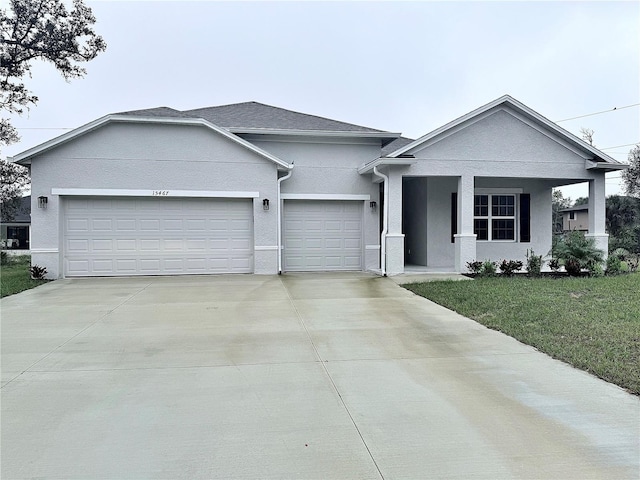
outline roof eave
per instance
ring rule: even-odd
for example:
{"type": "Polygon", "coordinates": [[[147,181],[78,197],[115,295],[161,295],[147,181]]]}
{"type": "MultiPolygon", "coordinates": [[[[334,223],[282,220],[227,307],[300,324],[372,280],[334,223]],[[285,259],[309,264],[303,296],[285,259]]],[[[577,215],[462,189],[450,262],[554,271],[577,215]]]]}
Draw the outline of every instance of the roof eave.
{"type": "Polygon", "coordinates": [[[598,171],[611,172],[625,170],[630,166],[628,164],[618,163],[612,163],[603,161],[599,161],[585,160],[585,169],[592,171],[598,171]]]}
{"type": "Polygon", "coordinates": [[[413,158],[395,158],[381,157],[373,161],[363,164],[358,168],[358,173],[362,175],[372,173],[375,167],[384,166],[410,166],[418,162],[413,158]]]}
{"type": "Polygon", "coordinates": [[[229,127],[225,130],[235,134],[251,134],[274,135],[305,136],[332,137],[374,138],[394,140],[400,137],[402,133],[387,132],[344,131],[322,130],[283,129],[261,128],[235,127],[229,127]]]}

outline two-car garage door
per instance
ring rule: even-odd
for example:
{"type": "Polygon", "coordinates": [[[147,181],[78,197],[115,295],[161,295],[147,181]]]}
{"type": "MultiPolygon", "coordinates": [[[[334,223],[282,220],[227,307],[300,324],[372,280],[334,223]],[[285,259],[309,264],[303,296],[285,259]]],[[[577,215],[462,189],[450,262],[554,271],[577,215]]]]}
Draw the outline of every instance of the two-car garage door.
{"type": "Polygon", "coordinates": [[[64,276],[113,276],[173,274],[245,273],[253,272],[253,216],[251,199],[144,197],[67,197],[64,204],[64,276]]]}

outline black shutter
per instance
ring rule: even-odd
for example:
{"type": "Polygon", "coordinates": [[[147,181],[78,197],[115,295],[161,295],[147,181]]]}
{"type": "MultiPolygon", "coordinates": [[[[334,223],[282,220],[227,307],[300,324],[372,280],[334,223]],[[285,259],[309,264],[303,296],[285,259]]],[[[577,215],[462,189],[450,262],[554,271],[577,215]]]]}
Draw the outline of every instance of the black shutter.
{"type": "Polygon", "coordinates": [[[457,192],[453,192],[451,195],[451,243],[455,243],[455,239],[454,235],[457,234],[457,192]]]}
{"type": "Polygon", "coordinates": [[[530,210],[530,194],[520,194],[520,242],[527,243],[531,241],[530,210]]]}

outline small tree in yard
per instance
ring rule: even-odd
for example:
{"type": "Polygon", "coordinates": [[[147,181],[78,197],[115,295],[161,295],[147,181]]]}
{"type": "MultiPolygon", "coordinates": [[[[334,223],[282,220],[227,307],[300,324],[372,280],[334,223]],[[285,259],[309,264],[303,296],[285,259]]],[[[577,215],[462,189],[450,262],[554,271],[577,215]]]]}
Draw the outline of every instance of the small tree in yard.
{"type": "Polygon", "coordinates": [[[553,190],[552,199],[552,208],[553,234],[560,234],[563,230],[563,216],[560,210],[571,207],[572,203],[571,198],[565,198],[560,190],[555,189],[557,190],[553,190]]]}
{"type": "Polygon", "coordinates": [[[629,163],[629,168],[622,173],[622,177],[627,195],[640,198],[640,144],[638,144],[629,151],[628,159],[629,163]]]}
{"type": "MultiPolygon", "coordinates": [[[[0,14],[0,108],[6,112],[20,114],[31,105],[35,105],[39,99],[24,85],[23,78],[31,76],[31,64],[35,59],[52,63],[66,80],[83,77],[86,72],[79,64],[91,60],[106,49],[106,44],[102,38],[94,32],[92,26],[96,21],[90,8],[84,5],[82,0],[73,0],[73,7],[69,11],[62,0],[11,0],[7,3],[9,12],[4,7],[5,3],[1,3],[0,14]]],[[[8,145],[16,142],[19,138],[15,129],[7,119],[1,119],[0,124],[0,145],[8,145]]]]}
{"type": "Polygon", "coordinates": [[[596,248],[595,239],[585,237],[582,231],[573,231],[560,238],[555,247],[555,257],[564,262],[565,269],[570,276],[579,276],[582,269],[586,269],[589,273],[593,274],[602,271],[602,264],[604,260],[604,252],[596,248]]]}
{"type": "Polygon", "coordinates": [[[12,221],[19,208],[22,195],[29,182],[28,170],[24,167],[10,162],[6,160],[0,160],[0,198],[1,218],[3,222],[8,222],[12,221]]]}

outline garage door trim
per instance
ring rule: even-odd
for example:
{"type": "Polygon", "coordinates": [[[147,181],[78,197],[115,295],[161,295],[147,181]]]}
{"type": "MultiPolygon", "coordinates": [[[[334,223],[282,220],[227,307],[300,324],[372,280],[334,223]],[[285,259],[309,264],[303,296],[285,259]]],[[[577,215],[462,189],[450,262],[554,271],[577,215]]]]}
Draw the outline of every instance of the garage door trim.
{"type": "Polygon", "coordinates": [[[280,197],[284,200],[325,200],[348,201],[369,201],[371,198],[371,196],[367,194],[303,194],[287,193],[283,193],[280,197]]]}
{"type": "Polygon", "coordinates": [[[74,196],[106,196],[129,197],[175,197],[198,198],[259,198],[259,192],[243,191],[212,191],[178,190],[165,189],[149,190],[115,189],[93,189],[71,188],[52,188],[51,195],[74,196]]]}

